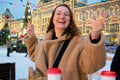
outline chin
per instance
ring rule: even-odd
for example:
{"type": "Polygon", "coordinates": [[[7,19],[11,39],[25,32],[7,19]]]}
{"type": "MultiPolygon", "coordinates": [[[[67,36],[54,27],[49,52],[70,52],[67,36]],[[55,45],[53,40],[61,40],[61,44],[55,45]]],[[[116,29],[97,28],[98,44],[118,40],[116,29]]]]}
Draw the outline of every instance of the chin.
{"type": "Polygon", "coordinates": [[[65,27],[59,27],[59,29],[61,29],[65,30],[67,28],[65,27]]]}

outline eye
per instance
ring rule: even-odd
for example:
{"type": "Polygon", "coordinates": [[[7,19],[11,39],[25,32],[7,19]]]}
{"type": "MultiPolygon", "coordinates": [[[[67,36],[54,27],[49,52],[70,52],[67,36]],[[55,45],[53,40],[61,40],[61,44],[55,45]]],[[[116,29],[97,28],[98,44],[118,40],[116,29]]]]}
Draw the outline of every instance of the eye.
{"type": "Polygon", "coordinates": [[[55,13],[58,15],[60,15],[60,13],[55,13]]]}
{"type": "Polygon", "coordinates": [[[70,15],[69,13],[67,13],[63,15],[67,16],[71,16],[70,15]]]}

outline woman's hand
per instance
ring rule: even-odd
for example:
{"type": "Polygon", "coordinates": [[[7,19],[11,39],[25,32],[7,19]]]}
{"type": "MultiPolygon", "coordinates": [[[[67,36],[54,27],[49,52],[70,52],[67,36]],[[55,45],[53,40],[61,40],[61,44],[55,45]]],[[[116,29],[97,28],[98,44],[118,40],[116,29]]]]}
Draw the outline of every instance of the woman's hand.
{"type": "Polygon", "coordinates": [[[29,22],[28,20],[27,32],[28,37],[32,37],[30,36],[34,35],[34,24],[33,26],[31,19],[29,22]]]}
{"type": "Polygon", "coordinates": [[[91,34],[91,38],[92,40],[97,39],[98,39],[103,28],[105,23],[106,17],[106,13],[104,13],[103,12],[102,17],[99,17],[97,14],[97,12],[94,16],[95,19],[91,20],[91,25],[92,29],[91,34]]]}

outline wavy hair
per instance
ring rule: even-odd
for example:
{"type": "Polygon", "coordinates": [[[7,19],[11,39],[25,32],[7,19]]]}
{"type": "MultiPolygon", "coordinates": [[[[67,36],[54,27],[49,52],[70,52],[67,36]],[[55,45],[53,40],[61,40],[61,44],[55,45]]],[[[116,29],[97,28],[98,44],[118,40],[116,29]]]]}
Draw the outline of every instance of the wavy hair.
{"type": "Polygon", "coordinates": [[[73,14],[69,6],[65,4],[61,4],[59,5],[53,10],[52,15],[50,19],[49,25],[48,25],[46,33],[47,33],[52,30],[55,32],[54,27],[53,19],[55,12],[58,7],[63,6],[67,8],[68,8],[68,9],[70,13],[70,24],[69,25],[65,30],[63,34],[63,35],[67,33],[67,34],[71,34],[71,36],[78,35],[80,33],[81,33],[79,29],[77,27],[73,18],[73,14]]]}

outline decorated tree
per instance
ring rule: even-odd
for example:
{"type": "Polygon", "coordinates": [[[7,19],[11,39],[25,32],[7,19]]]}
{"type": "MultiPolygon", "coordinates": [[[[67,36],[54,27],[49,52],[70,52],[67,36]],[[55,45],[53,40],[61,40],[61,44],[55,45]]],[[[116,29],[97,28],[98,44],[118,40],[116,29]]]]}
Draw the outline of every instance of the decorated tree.
{"type": "Polygon", "coordinates": [[[1,30],[0,31],[0,45],[5,45],[7,40],[10,39],[10,32],[8,24],[9,20],[14,18],[14,17],[11,12],[9,8],[6,8],[3,14],[2,13],[2,18],[4,18],[5,19],[5,23],[1,30]]]}
{"type": "Polygon", "coordinates": [[[20,34],[19,39],[17,44],[19,45],[17,46],[19,49],[18,49],[18,52],[22,52],[22,51],[25,51],[26,52],[26,48],[25,48],[27,46],[24,44],[24,41],[23,41],[25,36],[28,35],[26,34],[26,28],[28,23],[28,20],[31,20],[31,11],[30,11],[30,5],[29,5],[29,2],[27,1],[26,8],[25,8],[24,18],[23,19],[22,33],[20,34]],[[25,49],[25,50],[24,50],[25,49]]]}
{"type": "Polygon", "coordinates": [[[8,22],[7,24],[6,22],[3,28],[0,32],[0,45],[5,45],[6,44],[6,40],[8,40],[10,35],[10,31],[8,26],[8,22]]]}
{"type": "Polygon", "coordinates": [[[31,15],[29,2],[27,1],[26,7],[23,20],[23,26],[22,30],[26,29],[27,25],[29,19],[31,19],[31,15]]]}

